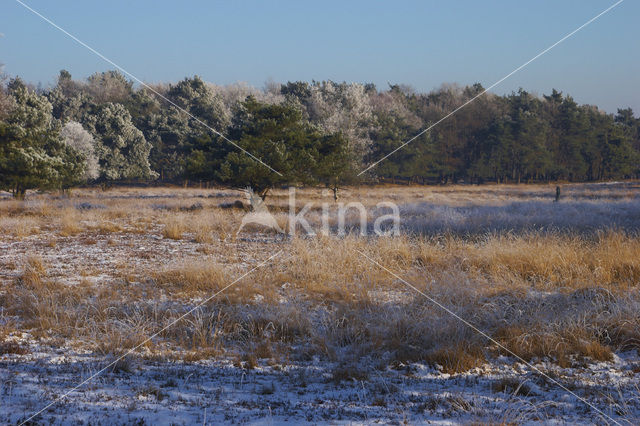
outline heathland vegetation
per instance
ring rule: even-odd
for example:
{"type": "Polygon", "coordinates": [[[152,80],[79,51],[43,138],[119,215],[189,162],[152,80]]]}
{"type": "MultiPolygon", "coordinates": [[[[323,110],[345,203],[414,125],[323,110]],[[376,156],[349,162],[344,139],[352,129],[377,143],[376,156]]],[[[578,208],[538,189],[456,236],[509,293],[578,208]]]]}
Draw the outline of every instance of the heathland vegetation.
{"type": "MultiPolygon", "coordinates": [[[[560,202],[553,202],[553,186],[542,184],[523,185],[373,186],[346,187],[341,201],[363,203],[369,228],[379,214],[378,200],[393,200],[400,208],[401,234],[390,237],[360,237],[360,215],[347,216],[348,235],[282,236],[269,228],[239,229],[245,210],[233,208],[240,190],[161,187],[78,188],[66,198],[52,193],[31,193],[26,201],[12,199],[5,193],[0,200],[0,379],[8,403],[0,405],[0,416],[15,422],[107,366],[91,384],[43,413],[37,420],[48,424],[70,419],[96,422],[108,416],[150,421],[155,415],[173,419],[178,413],[195,424],[207,407],[207,418],[241,422],[273,417],[300,421],[379,420],[413,423],[447,419],[463,423],[500,424],[554,421],[607,421],[561,388],[560,384],[622,424],[638,424],[640,402],[637,375],[640,370],[640,238],[640,201],[637,183],[565,184],[560,202]],[[433,300],[484,332],[484,337],[436,304],[433,300]],[[245,275],[277,252],[278,256],[245,275]]],[[[297,190],[298,203],[312,205],[306,216],[314,230],[322,227],[324,203],[329,204],[329,225],[336,228],[340,221],[330,193],[317,187],[297,190]]],[[[266,201],[280,227],[287,230],[289,191],[275,188],[266,201]]]]}
{"type": "Polygon", "coordinates": [[[136,87],[118,71],[96,73],[81,82],[62,70],[54,87],[39,90],[17,78],[4,78],[0,94],[0,189],[12,191],[16,197],[23,197],[27,189],[65,189],[88,182],[109,185],[115,182],[152,181],[179,183],[197,182],[235,187],[251,186],[264,197],[271,188],[285,185],[320,184],[334,188],[360,180],[428,183],[433,182],[506,182],[591,181],[639,177],[640,171],[640,121],[628,107],[610,115],[591,105],[579,105],[569,96],[557,91],[540,97],[522,90],[503,96],[486,93],[363,175],[357,173],[484,90],[480,84],[464,87],[445,85],[429,93],[420,93],[396,84],[382,91],[371,84],[320,82],[267,83],[262,90],[241,84],[217,86],[195,76],[175,83],[136,87]],[[246,150],[279,173],[275,173],[241,151],[246,150]]]}

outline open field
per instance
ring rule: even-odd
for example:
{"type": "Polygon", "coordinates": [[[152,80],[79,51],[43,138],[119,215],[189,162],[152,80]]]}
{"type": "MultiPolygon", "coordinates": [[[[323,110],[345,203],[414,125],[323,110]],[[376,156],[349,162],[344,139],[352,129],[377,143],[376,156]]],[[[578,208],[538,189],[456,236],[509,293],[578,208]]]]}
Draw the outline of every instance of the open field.
{"type": "MultiPolygon", "coordinates": [[[[232,203],[245,198],[241,191],[170,188],[77,189],[68,197],[33,193],[24,201],[14,201],[5,192],[0,199],[0,420],[19,424],[106,366],[110,368],[34,418],[38,423],[151,424],[281,422],[286,418],[299,422],[421,423],[432,422],[497,423],[557,422],[638,424],[640,415],[640,183],[563,185],[561,202],[554,203],[555,186],[545,185],[345,188],[339,202],[361,202],[367,209],[367,230],[385,210],[375,206],[385,200],[400,206],[400,236],[360,236],[358,211],[350,210],[346,221],[347,235],[289,236],[255,226],[236,232],[246,212],[232,203]],[[434,303],[430,297],[490,336],[489,340],[434,303]]],[[[330,211],[329,227],[334,231],[338,223],[332,196],[319,188],[296,191],[296,207],[313,201],[306,217],[315,230],[321,227],[323,202],[330,211]]],[[[280,227],[287,229],[289,193],[278,189],[265,201],[280,227]]]]}

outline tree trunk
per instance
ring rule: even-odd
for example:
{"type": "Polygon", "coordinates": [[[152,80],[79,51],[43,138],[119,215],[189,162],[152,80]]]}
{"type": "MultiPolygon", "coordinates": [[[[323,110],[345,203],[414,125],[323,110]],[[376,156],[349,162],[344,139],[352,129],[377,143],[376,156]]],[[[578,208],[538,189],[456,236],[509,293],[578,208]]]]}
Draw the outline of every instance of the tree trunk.
{"type": "Polygon", "coordinates": [[[24,200],[25,198],[26,193],[26,189],[20,186],[21,185],[16,185],[15,189],[13,191],[13,197],[19,200],[24,200]]]}

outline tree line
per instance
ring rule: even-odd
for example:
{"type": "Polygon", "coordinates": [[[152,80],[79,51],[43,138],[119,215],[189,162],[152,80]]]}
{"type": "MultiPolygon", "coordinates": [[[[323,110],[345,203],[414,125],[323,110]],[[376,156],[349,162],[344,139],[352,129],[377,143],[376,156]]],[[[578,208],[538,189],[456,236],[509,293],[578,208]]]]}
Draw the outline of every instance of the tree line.
{"type": "Polygon", "coordinates": [[[262,90],[243,84],[220,86],[208,83],[196,76],[175,83],[138,87],[117,71],[98,72],[82,82],[63,69],[54,88],[38,89],[17,78],[3,78],[0,85],[0,188],[22,198],[28,189],[66,189],[89,182],[104,185],[126,181],[201,182],[238,187],[250,186],[264,198],[271,187],[286,185],[324,185],[337,191],[339,186],[360,181],[386,181],[419,183],[488,182],[590,181],[640,177],[640,121],[630,108],[618,110],[617,114],[606,114],[594,106],[577,104],[573,98],[554,89],[550,95],[536,96],[523,90],[502,96],[486,93],[480,83],[469,86],[445,85],[428,93],[417,93],[407,86],[393,85],[382,91],[372,84],[321,82],[267,83],[262,90]],[[456,108],[479,94],[477,99],[364,174],[358,175],[367,165],[383,157],[456,108]],[[245,150],[275,170],[277,174],[241,151],[245,150]]]}

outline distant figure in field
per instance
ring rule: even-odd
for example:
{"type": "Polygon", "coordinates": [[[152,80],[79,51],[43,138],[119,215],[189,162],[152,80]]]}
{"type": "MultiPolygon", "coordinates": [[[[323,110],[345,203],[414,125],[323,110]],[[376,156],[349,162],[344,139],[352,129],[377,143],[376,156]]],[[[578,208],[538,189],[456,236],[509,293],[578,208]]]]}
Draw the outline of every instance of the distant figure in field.
{"type": "Polygon", "coordinates": [[[561,192],[560,186],[557,186],[556,189],[555,201],[553,202],[558,202],[560,198],[561,192]]]}

